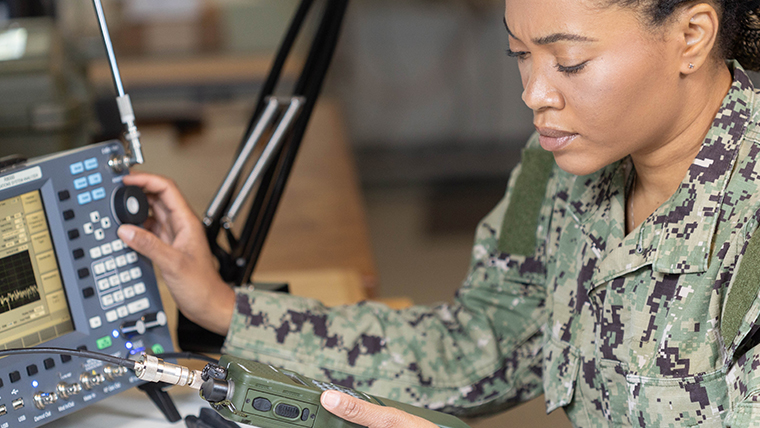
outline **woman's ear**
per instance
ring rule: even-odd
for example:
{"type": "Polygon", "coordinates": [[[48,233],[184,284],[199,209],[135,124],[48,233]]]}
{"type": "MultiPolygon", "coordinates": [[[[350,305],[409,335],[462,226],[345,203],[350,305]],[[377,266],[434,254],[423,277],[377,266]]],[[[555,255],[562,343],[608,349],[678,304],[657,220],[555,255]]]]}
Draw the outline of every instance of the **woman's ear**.
{"type": "Polygon", "coordinates": [[[692,74],[713,58],[714,50],[718,43],[720,20],[719,14],[710,3],[699,3],[686,8],[678,17],[674,27],[677,32],[678,41],[681,46],[680,69],[682,74],[692,74]]]}

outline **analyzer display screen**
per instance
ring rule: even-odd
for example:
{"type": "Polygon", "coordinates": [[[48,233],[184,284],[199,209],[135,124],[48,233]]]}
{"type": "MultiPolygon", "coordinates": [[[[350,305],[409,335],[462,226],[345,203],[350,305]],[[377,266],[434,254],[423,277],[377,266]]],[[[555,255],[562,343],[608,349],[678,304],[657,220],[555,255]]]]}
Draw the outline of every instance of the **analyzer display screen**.
{"type": "Polygon", "coordinates": [[[27,347],[34,346],[70,332],[74,330],[69,306],[66,297],[40,193],[38,190],[0,201],[0,349],[27,347]]]}

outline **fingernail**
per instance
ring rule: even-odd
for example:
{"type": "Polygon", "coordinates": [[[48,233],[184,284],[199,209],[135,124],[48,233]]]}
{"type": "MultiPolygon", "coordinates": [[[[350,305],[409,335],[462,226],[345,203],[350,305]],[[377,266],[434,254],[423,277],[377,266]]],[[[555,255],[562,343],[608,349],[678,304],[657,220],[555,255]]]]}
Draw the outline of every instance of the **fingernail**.
{"type": "Polygon", "coordinates": [[[135,235],[135,230],[130,227],[126,226],[122,226],[118,229],[117,233],[120,238],[125,241],[132,241],[135,235]]]}
{"type": "Polygon", "coordinates": [[[325,391],[323,399],[323,404],[328,408],[333,409],[338,407],[340,403],[341,399],[340,394],[332,391],[325,391]]]}

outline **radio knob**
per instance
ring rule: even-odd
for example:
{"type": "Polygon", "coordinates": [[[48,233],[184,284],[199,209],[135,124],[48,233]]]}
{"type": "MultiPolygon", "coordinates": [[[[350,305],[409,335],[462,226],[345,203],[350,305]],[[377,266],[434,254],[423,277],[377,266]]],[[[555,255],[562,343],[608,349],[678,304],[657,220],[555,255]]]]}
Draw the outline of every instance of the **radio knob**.
{"type": "Polygon", "coordinates": [[[135,321],[126,321],[121,324],[120,330],[123,335],[144,334],[146,331],[146,327],[144,322],[140,319],[135,321]]]}
{"type": "Polygon", "coordinates": [[[146,314],[142,317],[146,330],[151,329],[157,327],[165,326],[167,323],[167,315],[162,311],[146,314]]]}
{"type": "Polygon", "coordinates": [[[115,214],[122,224],[132,224],[139,225],[143,223],[147,220],[149,207],[147,198],[141,189],[136,186],[125,186],[118,189],[114,195],[114,206],[115,214]]]}

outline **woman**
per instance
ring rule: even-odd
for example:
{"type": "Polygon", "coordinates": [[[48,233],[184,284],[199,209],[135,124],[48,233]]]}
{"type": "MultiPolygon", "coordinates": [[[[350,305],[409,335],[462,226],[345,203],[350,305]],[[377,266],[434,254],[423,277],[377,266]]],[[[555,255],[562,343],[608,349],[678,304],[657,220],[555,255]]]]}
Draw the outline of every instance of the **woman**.
{"type": "MultiPolygon", "coordinates": [[[[760,261],[760,235],[754,239],[760,217],[760,126],[760,99],[741,66],[758,69],[758,1],[706,0],[506,0],[506,20],[511,55],[517,57],[524,87],[523,100],[533,110],[537,132],[524,151],[522,164],[512,175],[506,197],[479,225],[469,276],[453,304],[395,312],[371,303],[329,310],[310,300],[249,290],[231,291],[217,275],[199,223],[170,181],[147,175],[131,175],[124,182],[144,187],[153,196],[154,234],[123,225],[118,233],[129,246],[153,259],[162,271],[181,310],[194,321],[226,336],[225,352],[264,361],[399,400],[464,415],[478,415],[500,410],[544,393],[548,412],[562,407],[576,426],[760,426],[760,351],[757,347],[760,275],[752,267],[760,261]]],[[[323,405],[343,418],[371,427],[431,427],[429,423],[391,409],[378,408],[336,393],[323,394],[323,405]]]]}

